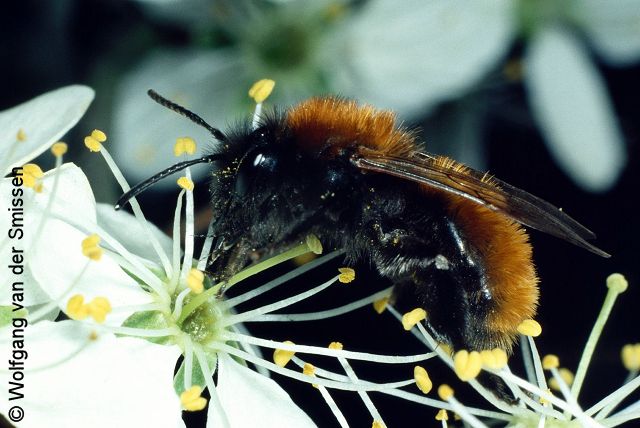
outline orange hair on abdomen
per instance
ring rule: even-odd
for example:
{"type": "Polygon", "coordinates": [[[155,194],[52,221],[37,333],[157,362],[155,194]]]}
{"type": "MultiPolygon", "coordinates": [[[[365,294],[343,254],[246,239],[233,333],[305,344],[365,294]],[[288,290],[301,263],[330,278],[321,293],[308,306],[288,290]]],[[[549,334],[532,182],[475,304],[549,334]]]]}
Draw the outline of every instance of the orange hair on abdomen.
{"type": "Polygon", "coordinates": [[[523,321],[535,315],[539,294],[538,279],[532,259],[532,248],[526,231],[517,223],[505,216],[476,203],[457,196],[451,196],[448,208],[454,222],[460,226],[468,241],[480,255],[480,259],[484,264],[488,285],[494,299],[495,307],[488,317],[487,324],[492,330],[514,336],[517,332],[517,326],[523,321]]]}
{"type": "Polygon", "coordinates": [[[369,105],[359,105],[354,101],[331,97],[316,97],[307,100],[290,109],[286,116],[286,124],[293,132],[301,148],[312,150],[323,150],[330,146],[334,155],[337,150],[352,146],[369,149],[379,155],[396,156],[406,155],[415,150],[415,136],[409,131],[396,125],[396,116],[392,111],[378,110],[369,105]]]}

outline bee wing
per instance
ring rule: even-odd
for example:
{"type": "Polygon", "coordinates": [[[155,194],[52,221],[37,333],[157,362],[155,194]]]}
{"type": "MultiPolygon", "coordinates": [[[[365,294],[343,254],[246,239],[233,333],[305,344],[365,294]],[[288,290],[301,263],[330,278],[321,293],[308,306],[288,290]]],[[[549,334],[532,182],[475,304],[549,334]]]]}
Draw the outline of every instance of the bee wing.
{"type": "Polygon", "coordinates": [[[555,206],[533,195],[486,174],[472,169],[444,157],[418,152],[414,152],[406,157],[383,156],[365,153],[355,156],[353,162],[362,170],[386,174],[423,184],[471,200],[492,210],[503,214],[522,224],[565,240],[603,257],[610,257],[610,255],[586,241],[595,238],[595,234],[555,206]]]}

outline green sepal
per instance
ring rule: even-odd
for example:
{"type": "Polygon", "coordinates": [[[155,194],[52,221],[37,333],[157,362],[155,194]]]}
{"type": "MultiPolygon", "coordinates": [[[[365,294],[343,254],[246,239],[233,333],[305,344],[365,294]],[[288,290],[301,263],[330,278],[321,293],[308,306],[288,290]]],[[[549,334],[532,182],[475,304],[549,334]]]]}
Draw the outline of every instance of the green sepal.
{"type": "Polygon", "coordinates": [[[28,310],[24,308],[14,312],[14,306],[0,306],[0,328],[11,324],[14,318],[26,318],[28,314],[28,310]]]}
{"type": "MultiPolygon", "coordinates": [[[[206,387],[206,378],[195,355],[194,354],[193,359],[192,376],[191,385],[197,385],[205,389],[206,387]]],[[[184,380],[185,370],[185,364],[183,359],[177,373],[174,377],[174,390],[179,397],[185,390],[184,380]]],[[[203,350],[211,373],[207,376],[209,377],[213,376],[217,367],[217,354],[212,351],[203,350]]]]}

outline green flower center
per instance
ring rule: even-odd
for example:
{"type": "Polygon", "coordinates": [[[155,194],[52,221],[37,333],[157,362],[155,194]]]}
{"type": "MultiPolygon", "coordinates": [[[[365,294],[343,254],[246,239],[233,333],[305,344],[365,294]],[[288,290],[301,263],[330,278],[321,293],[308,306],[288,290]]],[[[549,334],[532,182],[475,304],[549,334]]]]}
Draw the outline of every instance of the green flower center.
{"type": "Polygon", "coordinates": [[[205,344],[216,340],[219,334],[219,321],[223,315],[219,305],[216,304],[216,301],[209,301],[200,305],[189,314],[180,325],[181,330],[185,333],[189,335],[194,342],[205,344]]]}

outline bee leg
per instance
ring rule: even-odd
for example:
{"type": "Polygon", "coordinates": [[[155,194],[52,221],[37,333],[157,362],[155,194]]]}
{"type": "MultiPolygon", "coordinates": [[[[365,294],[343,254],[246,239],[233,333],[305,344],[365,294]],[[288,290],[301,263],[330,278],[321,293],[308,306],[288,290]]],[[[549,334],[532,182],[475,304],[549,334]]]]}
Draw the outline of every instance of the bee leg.
{"type": "MultiPolygon", "coordinates": [[[[402,312],[407,312],[418,306],[427,310],[427,320],[423,323],[426,329],[436,341],[452,346],[454,351],[463,349],[481,351],[485,347],[464,338],[463,333],[457,333],[457,329],[452,325],[446,325],[438,324],[438,319],[442,313],[447,313],[456,317],[456,311],[451,307],[447,308],[437,307],[432,304],[434,296],[426,297],[420,291],[420,287],[413,281],[405,281],[395,284],[390,300],[391,304],[402,312]],[[417,303],[423,298],[421,305],[417,303]]],[[[506,384],[499,376],[482,371],[476,379],[499,399],[510,404],[517,404],[517,401],[506,384]]],[[[478,329],[482,331],[482,326],[477,324],[478,329]]]]}

